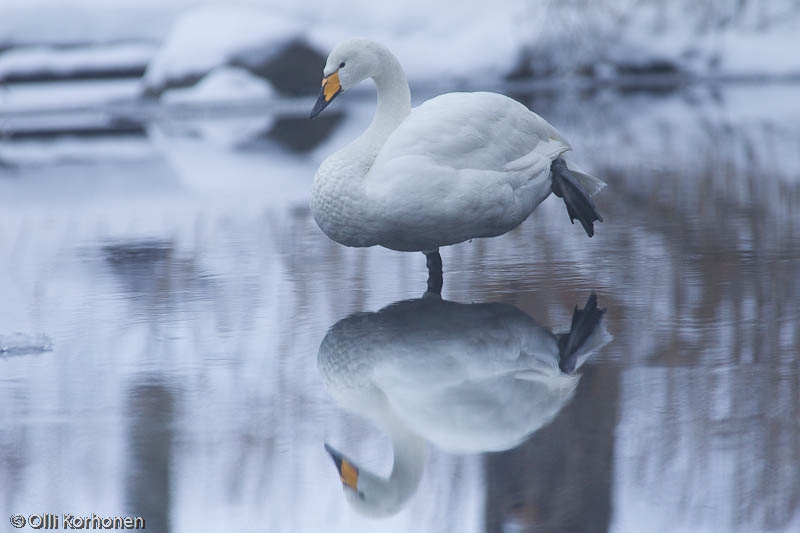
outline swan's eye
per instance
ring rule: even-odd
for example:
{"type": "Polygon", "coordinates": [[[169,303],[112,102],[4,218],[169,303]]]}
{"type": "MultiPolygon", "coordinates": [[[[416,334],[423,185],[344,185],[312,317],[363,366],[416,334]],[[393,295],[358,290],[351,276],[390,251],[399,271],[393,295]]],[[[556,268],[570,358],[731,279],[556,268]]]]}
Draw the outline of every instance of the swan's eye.
{"type": "Polygon", "coordinates": [[[339,65],[339,68],[344,68],[345,66],[345,62],[341,62],[339,65]]]}
{"type": "Polygon", "coordinates": [[[357,494],[359,498],[359,499],[364,500],[365,498],[365,496],[363,492],[359,491],[357,494]]]}

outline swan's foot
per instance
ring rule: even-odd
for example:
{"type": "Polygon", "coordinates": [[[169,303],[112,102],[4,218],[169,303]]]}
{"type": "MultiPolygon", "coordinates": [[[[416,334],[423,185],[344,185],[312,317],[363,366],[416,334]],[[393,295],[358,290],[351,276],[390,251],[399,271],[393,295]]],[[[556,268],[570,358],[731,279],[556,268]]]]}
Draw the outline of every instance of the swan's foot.
{"type": "Polygon", "coordinates": [[[442,260],[439,251],[438,250],[431,252],[423,252],[426,257],[426,263],[428,271],[427,290],[425,295],[432,295],[430,294],[440,295],[443,287],[443,281],[442,260]]]}
{"type": "Polygon", "coordinates": [[[594,221],[603,222],[602,218],[597,211],[593,201],[590,196],[568,168],[564,159],[559,158],[551,163],[552,187],[553,194],[564,199],[571,222],[578,219],[589,237],[594,236],[594,221]]]}
{"type": "Polygon", "coordinates": [[[597,309],[597,296],[592,292],[583,310],[579,310],[576,305],[574,310],[570,329],[568,333],[558,335],[559,359],[559,367],[562,372],[570,374],[575,370],[578,351],[600,323],[606,309],[597,309]]]}

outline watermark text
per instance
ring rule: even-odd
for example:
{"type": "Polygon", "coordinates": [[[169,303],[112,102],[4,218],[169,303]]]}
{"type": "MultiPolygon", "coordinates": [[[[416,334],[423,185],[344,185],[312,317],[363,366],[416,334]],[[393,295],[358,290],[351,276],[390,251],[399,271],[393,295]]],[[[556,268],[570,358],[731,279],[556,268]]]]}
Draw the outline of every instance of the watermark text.
{"type": "Polygon", "coordinates": [[[27,528],[38,530],[101,530],[130,529],[145,530],[145,518],[137,516],[99,516],[93,513],[89,516],[83,516],[66,513],[61,514],[53,513],[29,514],[15,514],[10,517],[10,523],[16,529],[27,528]]]}

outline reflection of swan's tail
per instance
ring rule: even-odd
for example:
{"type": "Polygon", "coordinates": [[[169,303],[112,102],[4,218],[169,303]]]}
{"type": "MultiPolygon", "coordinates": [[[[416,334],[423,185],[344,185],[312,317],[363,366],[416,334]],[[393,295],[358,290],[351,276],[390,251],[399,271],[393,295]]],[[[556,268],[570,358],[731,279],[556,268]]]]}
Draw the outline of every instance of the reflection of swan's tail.
{"type": "Polygon", "coordinates": [[[566,205],[571,222],[578,219],[589,237],[594,236],[594,221],[603,221],[592,200],[589,191],[584,184],[596,182],[603,183],[595,178],[570,169],[563,158],[558,158],[551,163],[552,184],[552,190],[555,195],[561,197],[566,205]]]}
{"type": "Polygon", "coordinates": [[[599,325],[606,309],[597,309],[597,296],[592,292],[583,310],[579,310],[576,305],[574,310],[570,329],[568,333],[558,334],[559,358],[559,367],[563,373],[571,373],[575,370],[580,350],[599,325]]]}

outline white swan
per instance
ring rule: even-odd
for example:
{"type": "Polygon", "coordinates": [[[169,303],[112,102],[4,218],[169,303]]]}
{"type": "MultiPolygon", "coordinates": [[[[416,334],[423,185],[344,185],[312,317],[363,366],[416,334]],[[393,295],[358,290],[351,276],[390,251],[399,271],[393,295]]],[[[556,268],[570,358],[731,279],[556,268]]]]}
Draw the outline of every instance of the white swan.
{"type": "Polygon", "coordinates": [[[364,416],[388,434],[393,444],[394,462],[390,476],[385,479],[358,466],[326,443],[340,475],[347,498],[358,511],[371,516],[386,516],[398,512],[415,491],[422,476],[427,440],[448,452],[467,453],[505,450],[515,446],[550,421],[571,398],[580,378],[572,372],[593,352],[611,340],[604,328],[598,326],[605,310],[598,310],[594,294],[581,312],[576,307],[569,334],[556,335],[536,323],[531,317],[509,304],[459,304],[432,297],[395,303],[375,313],[356,313],[334,324],[322,342],[318,354],[318,367],[328,392],[342,408],[364,416]]]}
{"type": "Polygon", "coordinates": [[[377,109],[372,123],[360,137],[325,160],[315,175],[310,206],[318,226],[332,239],[344,245],[360,247],[378,245],[396,250],[438,253],[438,248],[475,238],[501,235],[520,224],[552,192],[564,199],[571,220],[578,219],[590,237],[594,234],[594,221],[602,221],[590,197],[606,186],[601,180],[576,171],[563,157],[572,147],[553,126],[521,104],[499,93],[448,93],[432,99],[411,110],[409,89],[404,72],[397,58],[386,47],[367,39],[351,39],[340,44],[330,53],[323,72],[322,91],[310,115],[314,118],[341,92],[370,77],[377,87],[377,109]]]}

